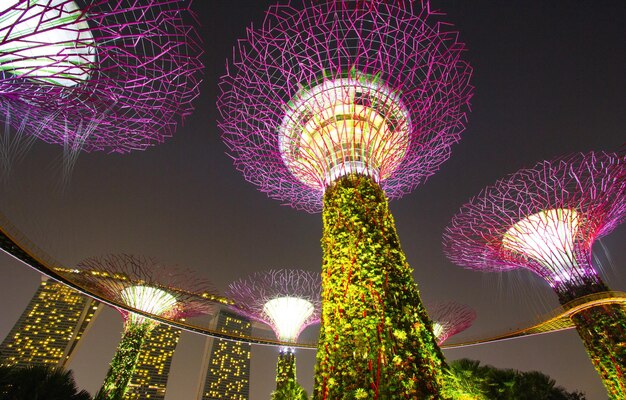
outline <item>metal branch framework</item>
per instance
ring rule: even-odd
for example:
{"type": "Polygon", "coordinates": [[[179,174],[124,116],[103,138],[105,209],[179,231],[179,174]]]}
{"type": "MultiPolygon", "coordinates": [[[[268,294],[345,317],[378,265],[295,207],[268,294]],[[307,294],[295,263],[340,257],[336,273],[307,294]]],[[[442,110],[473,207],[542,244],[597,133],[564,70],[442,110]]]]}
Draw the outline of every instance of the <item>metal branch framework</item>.
{"type": "Polygon", "coordinates": [[[295,342],[302,331],[309,325],[319,323],[321,310],[321,278],[318,274],[303,270],[285,269],[280,269],[254,273],[246,278],[240,279],[230,284],[226,295],[235,302],[233,307],[243,314],[252,319],[268,325],[272,328],[279,340],[290,342],[295,342]]]}
{"type": "Polygon", "coordinates": [[[475,311],[468,306],[454,302],[441,302],[429,307],[429,315],[433,322],[433,332],[437,338],[437,342],[440,346],[451,337],[471,327],[477,315],[475,311]]]}
{"type": "MultiPolygon", "coordinates": [[[[453,262],[474,269],[501,271],[519,267],[528,269],[545,279],[556,292],[564,306],[574,300],[598,293],[606,293],[610,289],[603,282],[592,264],[592,247],[595,239],[608,234],[626,218],[626,182],[623,178],[626,167],[626,157],[613,153],[592,153],[576,154],[552,161],[539,162],[534,168],[521,170],[487,188],[463,207],[454,217],[444,233],[444,251],[453,262]]],[[[620,304],[607,304],[583,310],[571,316],[591,360],[603,381],[610,398],[615,400],[626,398],[626,312],[620,304]]]]}
{"type": "MultiPolygon", "coordinates": [[[[123,254],[92,258],[81,261],[74,270],[60,271],[64,275],[73,275],[68,278],[90,292],[107,299],[156,316],[175,320],[207,313],[212,309],[212,305],[207,299],[212,290],[207,281],[198,278],[189,272],[167,267],[149,258],[123,254]]],[[[102,387],[94,397],[97,400],[122,399],[126,393],[130,380],[134,373],[142,346],[157,322],[135,313],[118,308],[124,319],[124,331],[102,387]]]]}
{"type": "MultiPolygon", "coordinates": [[[[290,269],[281,269],[258,272],[244,279],[237,280],[229,285],[228,295],[234,302],[233,307],[243,314],[254,320],[264,323],[272,328],[277,338],[283,342],[296,343],[301,332],[309,325],[319,323],[321,314],[321,275],[307,271],[290,269]]],[[[281,347],[277,365],[276,382],[276,389],[280,390],[296,385],[296,362],[293,348],[281,347]]]]}
{"type": "Polygon", "coordinates": [[[533,168],[521,170],[484,189],[456,214],[444,233],[444,252],[456,264],[475,269],[500,271],[516,268],[526,268],[544,278],[561,296],[572,290],[575,296],[578,287],[596,283],[599,278],[592,264],[591,249],[595,239],[608,234],[626,218],[626,182],[622,177],[626,163],[626,158],[610,153],[594,152],[585,154],[576,154],[551,161],[540,162],[533,168]]]}
{"type": "MultiPolygon", "coordinates": [[[[86,259],[80,262],[76,268],[64,273],[69,279],[83,287],[87,290],[110,300],[165,318],[175,320],[209,313],[215,307],[209,299],[217,297],[217,293],[209,282],[196,276],[193,272],[166,266],[150,258],[123,254],[86,259]]],[[[138,322],[145,321],[143,317],[135,316],[127,310],[118,309],[126,321],[138,322]]]]}
{"type": "Polygon", "coordinates": [[[451,145],[459,140],[473,88],[469,83],[472,69],[460,59],[464,46],[431,9],[427,1],[305,1],[270,7],[260,28],[248,28],[246,38],[239,41],[220,85],[222,92],[218,102],[224,139],[238,168],[248,180],[270,196],[296,208],[312,212],[320,211],[322,194],[326,187],[339,177],[352,173],[366,174],[379,182],[389,198],[397,198],[410,191],[436,171],[449,156],[451,145]]]}
{"type": "Polygon", "coordinates": [[[124,153],[145,148],[161,142],[172,134],[178,122],[192,112],[191,102],[197,95],[203,67],[199,59],[202,53],[201,42],[195,28],[196,22],[188,0],[84,0],[4,0],[0,6],[0,112],[9,123],[21,123],[25,117],[29,122],[24,134],[33,135],[47,142],[61,144],[74,150],[115,152],[124,153]]]}

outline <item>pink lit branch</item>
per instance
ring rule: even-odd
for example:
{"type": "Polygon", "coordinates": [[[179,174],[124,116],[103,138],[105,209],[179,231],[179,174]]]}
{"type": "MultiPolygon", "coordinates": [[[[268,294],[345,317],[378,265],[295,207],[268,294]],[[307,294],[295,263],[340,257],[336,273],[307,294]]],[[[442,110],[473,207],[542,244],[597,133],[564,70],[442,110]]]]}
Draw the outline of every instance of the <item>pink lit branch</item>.
{"type": "Polygon", "coordinates": [[[389,198],[397,198],[412,190],[435,172],[449,156],[451,145],[459,141],[473,89],[469,82],[472,70],[461,58],[464,47],[431,10],[427,2],[399,1],[305,1],[270,7],[261,26],[248,29],[246,37],[238,42],[220,84],[222,92],[217,103],[222,117],[219,124],[236,166],[248,180],[270,196],[296,208],[315,213],[321,209],[321,196],[326,187],[340,176],[352,173],[368,175],[380,184],[389,198]]]}
{"type": "Polygon", "coordinates": [[[521,170],[486,188],[468,203],[462,206],[444,233],[444,249],[448,257],[457,264],[476,269],[501,271],[520,267],[528,269],[542,277],[562,296],[583,286],[599,284],[600,280],[592,264],[592,246],[595,240],[611,232],[626,217],[626,182],[623,178],[626,165],[626,158],[613,153],[594,152],[585,154],[575,154],[551,161],[540,162],[533,168],[521,170]]]}
{"type": "Polygon", "coordinates": [[[152,146],[171,136],[179,122],[193,110],[191,103],[197,96],[203,68],[199,58],[202,53],[201,42],[195,28],[197,24],[188,0],[148,0],[144,1],[122,0],[90,0],[78,2],[70,0],[4,0],[0,7],[0,117],[12,124],[19,124],[27,117],[29,121],[24,132],[47,142],[61,144],[74,150],[118,152],[123,153],[152,146]]]}

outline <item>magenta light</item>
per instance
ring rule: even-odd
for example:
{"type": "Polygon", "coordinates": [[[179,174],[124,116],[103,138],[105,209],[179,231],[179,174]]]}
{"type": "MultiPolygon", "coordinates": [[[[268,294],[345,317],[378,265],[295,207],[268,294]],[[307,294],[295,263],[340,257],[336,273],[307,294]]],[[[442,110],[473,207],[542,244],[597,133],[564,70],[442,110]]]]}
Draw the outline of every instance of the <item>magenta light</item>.
{"type": "Polygon", "coordinates": [[[438,345],[441,345],[451,337],[471,327],[477,315],[473,309],[465,305],[450,301],[437,303],[428,308],[428,313],[433,323],[433,332],[436,336],[438,345]]]}
{"type": "Polygon", "coordinates": [[[516,268],[526,268],[542,277],[560,294],[575,292],[577,288],[587,285],[599,284],[600,280],[592,264],[592,248],[594,240],[609,233],[626,218],[626,181],[623,177],[626,166],[626,158],[614,153],[592,152],[585,154],[580,153],[550,161],[544,161],[529,169],[523,169],[484,189],[456,214],[444,232],[444,250],[449,259],[459,265],[475,269],[501,271],[516,268]]]}
{"type": "Polygon", "coordinates": [[[90,0],[77,2],[70,0],[3,0],[0,10],[0,110],[3,119],[18,129],[26,117],[29,121],[23,132],[50,143],[62,144],[74,150],[115,152],[124,153],[145,148],[164,141],[193,109],[191,102],[197,95],[203,67],[199,59],[202,53],[201,42],[196,31],[195,15],[189,9],[191,1],[183,0],[90,0]]]}
{"type": "Polygon", "coordinates": [[[234,301],[234,308],[241,313],[272,328],[278,339],[286,341],[295,342],[302,331],[309,325],[319,323],[321,314],[321,279],[320,274],[302,270],[280,269],[254,273],[246,278],[240,279],[230,284],[227,293],[227,297],[234,301]]]}
{"type": "MultiPolygon", "coordinates": [[[[216,297],[217,293],[210,282],[197,276],[194,272],[164,265],[154,259],[134,255],[120,254],[84,259],[73,269],[63,270],[63,275],[85,289],[115,303],[122,304],[167,319],[176,320],[210,313],[216,306],[208,299],[216,297]]],[[[131,318],[144,319],[124,309],[117,308],[126,321],[131,318]]]]}
{"type": "Polygon", "coordinates": [[[356,172],[369,175],[379,182],[390,198],[397,198],[410,191],[436,171],[449,156],[451,145],[459,140],[473,88],[469,83],[471,68],[460,59],[465,47],[431,9],[427,1],[315,1],[303,0],[270,7],[261,26],[248,28],[246,37],[238,42],[220,85],[222,92],[218,100],[223,136],[237,167],[248,180],[270,196],[299,209],[317,213],[321,208],[321,196],[326,186],[340,173],[356,172]],[[321,132],[328,121],[340,126],[339,117],[367,125],[368,134],[353,138],[353,147],[346,149],[330,134],[308,142],[289,136],[295,132],[316,129],[321,132]],[[333,105],[347,105],[342,111],[330,111],[333,105]]]}

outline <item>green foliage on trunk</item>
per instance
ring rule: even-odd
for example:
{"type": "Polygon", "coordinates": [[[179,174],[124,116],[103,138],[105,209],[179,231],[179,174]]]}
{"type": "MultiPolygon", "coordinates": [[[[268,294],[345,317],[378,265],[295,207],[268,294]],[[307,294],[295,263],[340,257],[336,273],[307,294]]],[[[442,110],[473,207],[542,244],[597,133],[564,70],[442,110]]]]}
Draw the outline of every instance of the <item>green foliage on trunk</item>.
{"type": "Polygon", "coordinates": [[[295,354],[290,351],[281,351],[279,356],[277,365],[276,382],[276,389],[279,390],[283,387],[292,383],[296,383],[296,361],[295,354]]]}
{"type": "Polygon", "coordinates": [[[136,323],[131,323],[130,318],[126,324],[124,332],[105,379],[103,386],[95,396],[93,400],[122,400],[127,390],[131,378],[135,370],[139,355],[144,342],[149,335],[153,324],[150,322],[136,323]]]}
{"type": "Polygon", "coordinates": [[[590,358],[601,378],[611,400],[621,400],[626,399],[626,313],[623,307],[614,303],[610,305],[599,306],[582,311],[574,315],[572,319],[583,342],[590,358]]]}
{"type": "Polygon", "coordinates": [[[432,332],[432,325],[421,302],[418,289],[400,244],[384,192],[371,178],[354,174],[339,179],[325,191],[323,218],[322,315],[315,380],[315,399],[439,399],[444,377],[445,360],[432,332]]]}
{"type": "Polygon", "coordinates": [[[288,382],[275,391],[271,395],[271,400],[308,400],[308,395],[304,389],[296,382],[288,382]]]}

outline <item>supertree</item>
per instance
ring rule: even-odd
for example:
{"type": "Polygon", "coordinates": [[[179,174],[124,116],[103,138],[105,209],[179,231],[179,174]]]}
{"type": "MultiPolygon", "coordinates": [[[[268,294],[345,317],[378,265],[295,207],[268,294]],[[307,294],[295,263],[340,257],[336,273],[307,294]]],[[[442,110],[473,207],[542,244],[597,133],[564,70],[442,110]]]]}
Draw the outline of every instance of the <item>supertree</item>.
{"type": "MultiPolygon", "coordinates": [[[[561,304],[566,305],[576,299],[608,290],[592,263],[592,247],[595,239],[610,233],[626,217],[626,181],[623,177],[626,164],[626,158],[610,153],[592,152],[575,154],[551,161],[544,161],[529,169],[523,169],[484,189],[455,215],[444,233],[444,250],[451,261],[463,266],[481,270],[504,271],[516,268],[525,268],[544,278],[557,294],[561,304]]],[[[614,304],[589,308],[573,315],[572,319],[591,359],[612,399],[626,399],[626,316],[621,305],[614,304]]]]}
{"type": "MultiPolygon", "coordinates": [[[[214,292],[209,283],[187,271],[167,267],[149,258],[127,255],[110,255],[102,257],[92,258],[81,261],[75,269],[69,271],[71,280],[88,291],[116,303],[159,317],[175,320],[208,313],[212,308],[212,304],[205,299],[214,292]]],[[[124,331],[102,387],[95,397],[97,399],[122,399],[132,376],[143,344],[152,330],[158,323],[141,315],[118,308],[124,320],[124,331]]]]}
{"type": "Polygon", "coordinates": [[[428,308],[429,315],[433,322],[433,332],[437,340],[438,345],[442,344],[451,337],[471,327],[476,317],[476,312],[468,306],[451,301],[437,303],[428,308]]]}
{"type": "MultiPolygon", "coordinates": [[[[282,269],[254,273],[246,278],[238,280],[230,284],[227,293],[227,297],[234,301],[234,308],[241,313],[272,328],[278,340],[290,343],[296,343],[301,332],[309,325],[319,323],[321,310],[321,279],[319,274],[302,270],[282,269]]],[[[288,347],[281,347],[277,365],[277,374],[276,379],[277,389],[296,383],[296,362],[294,348],[288,347]]]]}
{"type": "Polygon", "coordinates": [[[201,56],[201,42],[195,28],[195,15],[189,10],[191,0],[80,0],[3,0],[0,9],[0,119],[28,138],[36,137],[46,142],[60,144],[71,151],[103,151],[124,153],[145,148],[161,142],[172,134],[178,122],[192,111],[191,101],[197,96],[202,71],[201,56]]]}
{"type": "Polygon", "coordinates": [[[430,324],[398,239],[386,196],[397,199],[425,180],[448,158],[451,145],[459,140],[472,90],[469,81],[472,69],[460,59],[464,47],[425,1],[339,0],[313,1],[303,0],[293,4],[271,6],[261,27],[248,29],[246,38],[239,41],[220,85],[222,93],[218,101],[223,137],[239,170],[263,192],[294,207],[311,212],[323,210],[322,324],[317,357],[315,398],[426,398],[437,395],[441,382],[440,367],[445,363],[430,329],[430,324]]]}

